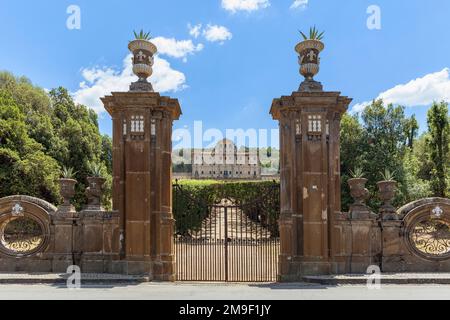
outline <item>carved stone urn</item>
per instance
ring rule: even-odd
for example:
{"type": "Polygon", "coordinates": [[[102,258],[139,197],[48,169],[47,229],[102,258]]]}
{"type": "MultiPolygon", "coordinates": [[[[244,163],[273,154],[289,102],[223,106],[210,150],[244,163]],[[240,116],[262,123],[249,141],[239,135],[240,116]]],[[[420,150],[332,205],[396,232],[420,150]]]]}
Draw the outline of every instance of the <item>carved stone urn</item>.
{"type": "Polygon", "coordinates": [[[86,210],[102,210],[101,203],[101,198],[103,194],[103,187],[106,181],[107,180],[101,177],[89,177],[87,178],[88,186],[85,191],[85,194],[87,198],[87,205],[86,210]]]}
{"type": "Polygon", "coordinates": [[[398,215],[396,214],[396,210],[392,203],[396,194],[397,186],[397,182],[392,180],[390,181],[381,181],[377,183],[379,191],[379,196],[383,203],[380,209],[380,212],[384,220],[398,220],[398,215]]]}
{"type": "Polygon", "coordinates": [[[365,187],[366,184],[368,180],[365,178],[353,178],[348,180],[348,184],[350,188],[350,193],[355,202],[355,204],[360,205],[365,205],[365,201],[368,199],[369,195],[369,191],[365,187]]]}
{"type": "Polygon", "coordinates": [[[129,49],[133,55],[132,61],[133,65],[133,73],[139,77],[138,81],[131,84],[130,91],[136,91],[153,92],[153,88],[151,84],[146,79],[151,76],[153,72],[152,67],[154,63],[154,56],[157,52],[157,48],[154,44],[147,40],[137,39],[130,42],[128,46],[129,49]]]}
{"type": "Polygon", "coordinates": [[[60,193],[63,199],[63,203],[58,209],[59,212],[63,214],[71,213],[75,212],[75,208],[74,207],[71,203],[71,199],[75,196],[75,186],[77,182],[77,181],[73,179],[61,178],[60,180],[59,178],[60,189],[60,193]]]}
{"type": "Polygon", "coordinates": [[[365,202],[369,197],[369,190],[365,187],[368,180],[365,178],[353,178],[348,180],[348,184],[350,188],[350,193],[355,203],[351,205],[349,214],[351,219],[366,219],[373,218],[375,214],[370,210],[367,206],[365,202]]]}
{"type": "Polygon", "coordinates": [[[76,180],[72,179],[61,178],[59,181],[60,185],[60,193],[63,198],[64,202],[63,203],[64,206],[70,206],[70,200],[74,197],[75,193],[75,186],[77,182],[76,180]]]}
{"type": "Polygon", "coordinates": [[[325,47],[324,43],[318,40],[306,40],[301,42],[296,45],[295,50],[299,55],[300,74],[305,77],[305,81],[300,85],[299,91],[310,92],[318,91],[322,91],[323,87],[320,82],[316,82],[314,79],[314,76],[319,73],[320,67],[320,59],[319,54],[323,51],[325,47]]]}

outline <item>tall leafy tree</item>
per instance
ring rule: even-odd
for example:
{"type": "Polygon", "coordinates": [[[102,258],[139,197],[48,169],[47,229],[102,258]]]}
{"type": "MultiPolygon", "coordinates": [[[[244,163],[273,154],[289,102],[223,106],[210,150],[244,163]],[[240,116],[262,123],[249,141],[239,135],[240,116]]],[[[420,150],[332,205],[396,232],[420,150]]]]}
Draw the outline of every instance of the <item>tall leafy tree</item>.
{"type": "Polygon", "coordinates": [[[417,137],[419,129],[419,125],[415,117],[415,115],[414,114],[411,118],[407,119],[406,120],[404,125],[406,138],[405,143],[412,150],[414,146],[414,142],[417,137]]]}
{"type": "Polygon", "coordinates": [[[432,166],[431,173],[432,180],[431,181],[433,191],[435,196],[442,197],[446,197],[447,187],[447,183],[446,179],[449,174],[450,166],[449,154],[450,132],[450,121],[448,113],[448,104],[444,102],[439,103],[434,103],[428,112],[428,120],[429,135],[427,141],[427,145],[432,166]]]}
{"type": "Polygon", "coordinates": [[[364,145],[364,129],[360,123],[357,115],[344,114],[341,123],[341,174],[342,176],[341,181],[342,185],[341,189],[342,193],[342,206],[344,211],[348,210],[349,206],[353,201],[350,195],[349,187],[347,182],[350,177],[350,171],[353,171],[357,167],[362,166],[364,145]]]}
{"type": "Polygon", "coordinates": [[[392,172],[395,172],[395,177],[399,184],[399,192],[396,200],[397,204],[403,203],[407,197],[408,190],[405,181],[405,174],[403,164],[406,148],[404,144],[405,138],[405,130],[404,126],[406,119],[404,112],[404,107],[391,105],[385,106],[382,100],[375,101],[362,112],[361,116],[363,123],[365,144],[363,148],[364,159],[362,163],[369,181],[369,189],[371,193],[371,206],[378,207],[380,201],[377,201],[378,191],[375,184],[382,179],[381,173],[388,169],[392,172]]]}
{"type": "Polygon", "coordinates": [[[78,185],[74,203],[79,210],[85,202],[84,192],[86,185],[86,177],[90,174],[89,167],[91,163],[100,163],[103,168],[104,175],[107,180],[104,205],[110,209],[112,160],[111,138],[101,135],[98,128],[98,121],[96,113],[92,110],[84,106],[76,104],[66,89],[58,88],[53,90],[48,93],[37,87],[24,77],[18,78],[7,72],[0,72],[0,90],[2,90],[2,118],[4,122],[0,128],[1,159],[0,164],[0,177],[7,177],[9,188],[2,184],[1,195],[8,195],[18,193],[41,197],[56,204],[59,200],[56,180],[57,180],[61,166],[73,167],[77,173],[78,185]],[[37,186],[38,181],[44,182],[44,187],[37,186]]]}
{"type": "Polygon", "coordinates": [[[56,181],[59,175],[59,167],[57,162],[52,158],[44,153],[44,147],[28,135],[25,115],[15,102],[10,93],[5,90],[0,90],[0,193],[0,197],[17,194],[27,194],[48,200],[55,203],[59,201],[59,191],[56,181]]]}

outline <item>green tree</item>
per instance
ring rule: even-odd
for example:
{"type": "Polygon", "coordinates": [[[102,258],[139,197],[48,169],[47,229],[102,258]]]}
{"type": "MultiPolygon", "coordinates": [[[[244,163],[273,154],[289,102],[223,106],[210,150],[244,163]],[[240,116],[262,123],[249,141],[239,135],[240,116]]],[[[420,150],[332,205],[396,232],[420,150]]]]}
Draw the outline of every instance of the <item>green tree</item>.
{"type": "Polygon", "coordinates": [[[341,123],[341,176],[342,207],[345,212],[349,209],[349,205],[353,203],[353,201],[350,195],[350,190],[348,184],[348,180],[350,177],[350,171],[357,167],[361,166],[363,161],[363,154],[365,141],[364,140],[364,129],[360,123],[357,115],[344,114],[341,123]]]}
{"type": "Polygon", "coordinates": [[[415,115],[414,114],[411,118],[407,119],[406,120],[404,125],[406,138],[405,143],[412,150],[414,146],[414,142],[417,137],[419,128],[419,125],[415,117],[415,115]]]}
{"type": "Polygon", "coordinates": [[[6,72],[0,72],[0,89],[2,93],[1,103],[2,107],[0,118],[2,122],[0,128],[0,178],[2,182],[1,195],[8,195],[20,193],[40,197],[56,204],[59,200],[56,181],[61,167],[73,167],[77,173],[78,184],[74,204],[79,210],[85,202],[86,177],[90,174],[89,169],[89,163],[100,163],[103,168],[105,178],[107,179],[104,203],[105,207],[110,208],[112,177],[112,146],[110,137],[100,135],[97,116],[94,111],[84,106],[76,104],[66,89],[62,88],[55,89],[48,93],[32,84],[29,80],[23,77],[17,78],[6,72]],[[43,186],[39,187],[37,181],[42,181],[43,186]]]}
{"type": "Polygon", "coordinates": [[[447,190],[447,180],[450,162],[449,159],[450,127],[448,104],[444,102],[439,103],[434,103],[428,112],[428,120],[427,118],[429,132],[429,136],[427,141],[427,145],[432,166],[431,173],[432,179],[431,184],[434,195],[440,197],[445,197],[447,190]]]}
{"type": "Polygon", "coordinates": [[[25,115],[15,102],[11,94],[2,88],[0,94],[0,197],[16,194],[27,194],[48,200],[57,203],[59,200],[59,193],[58,186],[56,182],[59,174],[59,167],[57,162],[52,158],[43,152],[43,146],[37,142],[28,135],[25,115]]]}

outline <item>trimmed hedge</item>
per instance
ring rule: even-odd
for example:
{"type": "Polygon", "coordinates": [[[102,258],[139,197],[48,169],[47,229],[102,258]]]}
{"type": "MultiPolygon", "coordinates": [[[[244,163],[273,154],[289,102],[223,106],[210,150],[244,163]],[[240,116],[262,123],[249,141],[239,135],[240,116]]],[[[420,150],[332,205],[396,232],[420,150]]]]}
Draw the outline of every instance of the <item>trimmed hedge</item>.
{"type": "Polygon", "coordinates": [[[237,206],[253,221],[262,223],[271,233],[275,237],[279,235],[278,226],[278,221],[280,209],[280,203],[279,194],[280,186],[278,182],[256,181],[240,181],[236,182],[205,180],[184,180],[173,185],[173,210],[176,221],[176,233],[181,236],[186,236],[188,237],[202,228],[202,222],[211,215],[211,210],[214,205],[219,205],[224,198],[231,202],[230,206],[237,206]]]}

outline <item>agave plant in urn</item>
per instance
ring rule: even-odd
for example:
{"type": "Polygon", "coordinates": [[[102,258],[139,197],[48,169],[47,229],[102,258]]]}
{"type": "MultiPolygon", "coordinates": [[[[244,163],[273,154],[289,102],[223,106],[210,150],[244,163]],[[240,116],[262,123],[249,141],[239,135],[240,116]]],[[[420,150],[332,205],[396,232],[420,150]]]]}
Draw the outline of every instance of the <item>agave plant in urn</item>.
{"type": "Polygon", "coordinates": [[[381,173],[383,180],[377,183],[379,191],[379,196],[383,203],[380,209],[380,212],[382,216],[383,220],[398,220],[399,218],[396,212],[396,210],[392,203],[395,197],[397,189],[397,183],[395,180],[395,172],[391,172],[390,170],[386,169],[384,173],[381,173]]]}
{"type": "Polygon", "coordinates": [[[133,55],[132,59],[133,67],[133,73],[139,77],[138,81],[131,84],[130,91],[134,91],[153,92],[153,88],[151,83],[147,81],[147,78],[151,76],[153,72],[154,56],[157,52],[157,48],[150,40],[151,38],[150,33],[141,30],[138,34],[135,30],[134,33],[135,39],[129,42],[128,48],[133,55]]]}
{"type": "Polygon", "coordinates": [[[314,80],[314,76],[320,71],[320,53],[325,49],[324,43],[320,40],[322,40],[325,32],[320,32],[314,27],[310,28],[309,37],[300,31],[303,41],[297,44],[295,48],[296,52],[299,54],[300,74],[305,77],[305,81],[300,86],[299,91],[308,92],[319,92],[323,90],[321,83],[314,80]]]}
{"type": "Polygon", "coordinates": [[[350,210],[349,214],[351,219],[365,219],[376,216],[367,206],[365,202],[369,197],[369,190],[365,187],[368,180],[364,177],[364,173],[362,168],[358,167],[351,171],[350,170],[351,178],[347,181],[350,188],[350,193],[353,199],[354,199],[354,203],[350,206],[350,210]]]}
{"type": "Polygon", "coordinates": [[[60,189],[60,193],[63,199],[63,203],[61,205],[58,209],[58,213],[61,215],[69,215],[75,213],[75,209],[71,202],[72,199],[75,195],[75,185],[77,184],[77,180],[75,178],[76,173],[73,168],[63,167],[61,174],[61,178],[59,179],[60,189]]]}
{"type": "Polygon", "coordinates": [[[103,194],[103,187],[106,181],[103,177],[102,171],[102,167],[100,165],[91,163],[89,167],[90,171],[90,175],[87,178],[88,186],[85,191],[85,194],[87,198],[87,206],[85,207],[85,211],[102,211],[101,203],[101,199],[103,194]]]}

